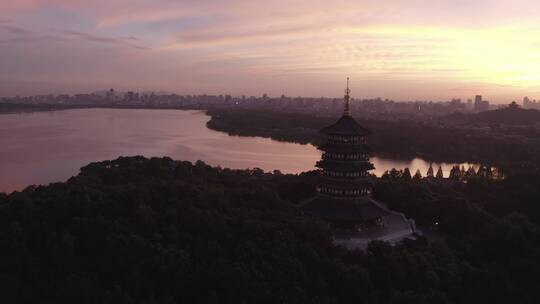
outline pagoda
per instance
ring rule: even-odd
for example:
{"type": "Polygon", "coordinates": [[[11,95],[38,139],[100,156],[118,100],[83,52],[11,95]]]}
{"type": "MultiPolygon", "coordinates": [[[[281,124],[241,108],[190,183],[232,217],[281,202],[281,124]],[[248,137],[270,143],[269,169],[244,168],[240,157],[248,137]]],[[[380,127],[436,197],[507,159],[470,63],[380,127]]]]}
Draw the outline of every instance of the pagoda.
{"type": "MultiPolygon", "coordinates": [[[[345,91],[343,115],[338,121],[320,131],[324,137],[323,143],[318,147],[322,152],[321,160],[315,164],[320,170],[319,182],[316,188],[317,195],[301,203],[301,208],[304,213],[324,219],[335,231],[341,231],[358,232],[372,230],[372,228],[388,228],[388,223],[393,227],[397,215],[398,221],[404,221],[402,227],[407,232],[414,232],[414,228],[402,214],[390,210],[370,197],[372,185],[369,171],[375,169],[370,160],[371,150],[367,144],[366,137],[372,133],[358,124],[351,114],[350,105],[350,97],[349,80],[347,77],[347,87],[345,91]]],[[[380,233],[375,238],[383,237],[389,233],[388,229],[380,229],[380,233]]]]}

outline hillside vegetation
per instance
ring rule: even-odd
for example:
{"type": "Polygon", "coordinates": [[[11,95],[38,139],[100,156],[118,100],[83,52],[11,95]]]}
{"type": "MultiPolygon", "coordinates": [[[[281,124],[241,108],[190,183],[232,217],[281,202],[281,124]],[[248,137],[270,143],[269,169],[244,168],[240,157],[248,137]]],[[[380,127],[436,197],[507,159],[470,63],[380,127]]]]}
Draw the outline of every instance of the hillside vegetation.
{"type": "Polygon", "coordinates": [[[540,274],[539,180],[530,176],[509,178],[501,182],[485,180],[472,181],[466,185],[437,185],[398,178],[376,179],[375,197],[415,218],[425,227],[436,222],[441,241],[431,241],[421,237],[394,247],[380,242],[373,242],[366,251],[349,251],[332,245],[329,231],[323,223],[300,214],[294,204],[312,194],[315,173],[296,175],[269,174],[258,170],[232,170],[210,167],[201,162],[193,164],[164,158],[131,157],[91,164],[81,169],[80,175],[65,182],[43,187],[33,187],[8,195],[0,194],[0,289],[3,303],[432,303],[539,303],[540,290],[537,278],[540,274]]]}

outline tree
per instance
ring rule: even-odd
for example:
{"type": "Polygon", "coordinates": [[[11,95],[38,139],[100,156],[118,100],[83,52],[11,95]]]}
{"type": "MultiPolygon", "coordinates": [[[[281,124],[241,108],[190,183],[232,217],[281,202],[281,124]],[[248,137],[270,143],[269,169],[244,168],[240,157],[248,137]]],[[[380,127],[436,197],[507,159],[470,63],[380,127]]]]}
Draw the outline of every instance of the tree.
{"type": "Polygon", "coordinates": [[[454,165],[450,172],[449,178],[454,180],[458,180],[461,179],[461,171],[458,165],[455,166],[454,165]]]}
{"type": "Polygon", "coordinates": [[[439,179],[443,179],[444,177],[443,173],[442,168],[440,165],[436,174],[436,178],[439,179]]]}
{"type": "Polygon", "coordinates": [[[494,172],[490,166],[487,166],[486,169],[486,177],[490,179],[492,179],[494,176],[494,172]]]}
{"type": "Polygon", "coordinates": [[[475,170],[473,166],[469,166],[468,170],[466,171],[465,178],[468,179],[476,177],[476,175],[477,175],[475,170]]]}
{"type": "Polygon", "coordinates": [[[413,178],[414,180],[418,181],[422,179],[422,175],[419,168],[418,170],[417,168],[417,170],[413,178]]]}
{"type": "Polygon", "coordinates": [[[318,175],[315,171],[298,175],[265,173],[273,178],[252,178],[252,171],[213,168],[201,162],[196,165],[160,158],[127,157],[112,161],[91,164],[81,169],[81,173],[67,182],[28,188],[21,192],[0,195],[0,292],[5,303],[260,303],[480,303],[484,299],[494,299],[496,303],[540,303],[540,291],[534,278],[540,276],[540,191],[540,171],[518,176],[513,174],[503,181],[474,180],[469,183],[409,183],[401,179],[372,179],[376,199],[416,220],[420,225],[433,226],[446,241],[421,237],[392,245],[382,241],[374,241],[364,250],[347,250],[333,245],[331,231],[323,221],[300,214],[289,197],[298,195],[302,187],[310,188],[301,199],[312,195],[318,175]]]}
{"type": "Polygon", "coordinates": [[[488,170],[486,166],[485,165],[481,165],[476,175],[479,177],[483,177],[484,178],[488,177],[488,170]]]}
{"type": "Polygon", "coordinates": [[[429,168],[426,174],[427,177],[434,177],[434,171],[431,163],[429,167],[429,168]]]}
{"type": "Polygon", "coordinates": [[[389,173],[391,178],[395,179],[399,179],[402,175],[402,171],[400,170],[395,169],[397,168],[392,168],[389,173]]]}
{"type": "Polygon", "coordinates": [[[500,180],[504,178],[504,174],[500,168],[494,168],[492,172],[492,177],[493,179],[500,180]]]}
{"type": "Polygon", "coordinates": [[[406,181],[410,181],[412,179],[411,174],[409,168],[405,168],[401,176],[402,179],[406,181]]]}

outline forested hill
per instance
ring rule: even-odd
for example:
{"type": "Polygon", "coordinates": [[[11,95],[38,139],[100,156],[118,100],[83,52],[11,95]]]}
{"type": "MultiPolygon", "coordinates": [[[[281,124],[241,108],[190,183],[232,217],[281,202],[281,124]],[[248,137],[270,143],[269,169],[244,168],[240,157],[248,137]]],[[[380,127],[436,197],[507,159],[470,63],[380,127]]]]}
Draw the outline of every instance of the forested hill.
{"type": "Polygon", "coordinates": [[[474,114],[468,114],[456,113],[440,119],[443,121],[458,124],[492,124],[515,125],[521,125],[528,126],[540,123],[540,111],[533,109],[524,109],[517,107],[508,107],[506,108],[482,112],[474,114]]]}
{"type": "MultiPolygon", "coordinates": [[[[359,123],[373,132],[368,141],[375,154],[408,159],[420,157],[429,161],[486,163],[507,170],[511,170],[524,164],[540,168],[540,131],[529,128],[514,130],[482,128],[478,128],[469,124],[458,123],[458,117],[431,122],[410,120],[370,120],[358,119],[359,123]]],[[[232,135],[269,137],[278,140],[302,143],[318,143],[321,137],[319,130],[324,127],[330,125],[336,121],[336,117],[320,117],[304,114],[257,110],[227,109],[208,110],[211,119],[206,125],[212,129],[225,132],[232,135]]],[[[465,116],[461,119],[469,118],[465,116]]]]}
{"type": "Polygon", "coordinates": [[[373,242],[366,251],[350,251],[332,246],[329,233],[321,222],[301,216],[294,204],[312,193],[315,174],[292,175],[271,174],[256,170],[230,170],[210,167],[201,162],[194,164],[162,158],[131,157],[91,164],[81,169],[80,174],[66,182],[43,187],[33,187],[8,195],[0,194],[0,293],[4,303],[386,303],[538,303],[540,299],[540,238],[537,178],[525,177],[497,182],[482,180],[452,186],[436,185],[395,176],[376,180],[375,196],[398,210],[405,210],[421,224],[426,225],[436,218],[444,241],[429,241],[424,238],[393,247],[381,242],[373,242]],[[531,214],[530,219],[516,212],[531,214]]]}

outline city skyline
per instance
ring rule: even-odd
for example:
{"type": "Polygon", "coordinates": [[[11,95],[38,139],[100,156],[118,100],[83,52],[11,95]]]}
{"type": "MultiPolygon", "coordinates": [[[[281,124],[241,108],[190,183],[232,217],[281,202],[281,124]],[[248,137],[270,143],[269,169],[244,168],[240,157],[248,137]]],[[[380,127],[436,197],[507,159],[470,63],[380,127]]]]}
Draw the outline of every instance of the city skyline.
{"type": "Polygon", "coordinates": [[[373,1],[339,1],[330,6],[323,1],[271,2],[217,1],[210,3],[190,1],[98,1],[94,2],[51,0],[5,0],[0,10],[0,96],[90,92],[111,87],[124,91],[167,91],[183,94],[281,95],[337,97],[342,88],[345,75],[351,77],[352,95],[357,98],[383,97],[398,100],[448,100],[455,97],[466,99],[480,93],[494,103],[507,103],[512,100],[521,101],[524,95],[536,100],[540,95],[540,51],[540,24],[534,20],[534,13],[540,4],[530,1],[451,1],[387,1],[381,4],[373,1]]]}

